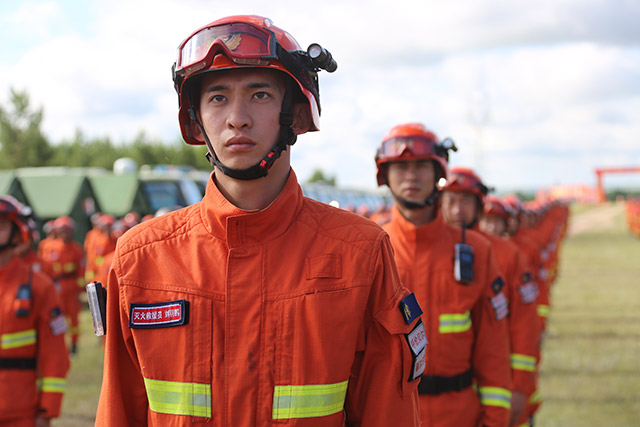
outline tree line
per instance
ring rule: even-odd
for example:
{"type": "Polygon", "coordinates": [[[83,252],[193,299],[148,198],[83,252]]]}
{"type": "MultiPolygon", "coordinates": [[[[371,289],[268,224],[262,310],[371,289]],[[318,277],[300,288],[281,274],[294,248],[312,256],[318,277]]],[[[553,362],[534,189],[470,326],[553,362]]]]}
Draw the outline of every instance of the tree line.
{"type": "Polygon", "coordinates": [[[73,138],[54,144],[43,133],[41,127],[44,113],[42,107],[35,108],[31,106],[29,96],[26,91],[11,89],[7,107],[0,104],[0,169],[11,169],[23,167],[59,166],[76,167],[102,167],[110,170],[115,160],[122,157],[130,157],[140,165],[145,164],[151,165],[170,164],[192,166],[198,169],[211,169],[205,157],[206,147],[190,147],[180,139],[168,144],[162,141],[151,139],[141,131],[132,141],[116,144],[107,137],[97,138],[88,138],[78,129],[73,138]]]}

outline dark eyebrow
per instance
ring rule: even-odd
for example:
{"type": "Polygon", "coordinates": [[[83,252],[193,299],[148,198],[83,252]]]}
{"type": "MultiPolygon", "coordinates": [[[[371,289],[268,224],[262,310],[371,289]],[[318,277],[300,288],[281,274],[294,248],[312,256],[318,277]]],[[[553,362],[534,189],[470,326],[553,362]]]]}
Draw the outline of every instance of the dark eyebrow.
{"type": "Polygon", "coordinates": [[[228,86],[224,85],[213,85],[206,88],[205,92],[215,92],[224,90],[228,89],[228,86]]]}
{"type": "Polygon", "coordinates": [[[249,83],[247,86],[247,87],[252,89],[267,88],[275,88],[275,86],[273,84],[265,82],[257,82],[253,83],[249,83]]]}

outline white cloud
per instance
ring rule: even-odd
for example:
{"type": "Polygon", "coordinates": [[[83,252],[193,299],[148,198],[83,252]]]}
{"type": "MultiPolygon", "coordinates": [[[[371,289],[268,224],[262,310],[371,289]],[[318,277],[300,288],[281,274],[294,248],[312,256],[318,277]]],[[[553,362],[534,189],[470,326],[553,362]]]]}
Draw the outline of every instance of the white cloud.
{"type": "MultiPolygon", "coordinates": [[[[340,64],[336,74],[321,73],[322,132],[302,136],[294,148],[293,162],[302,180],[316,167],[337,175],[341,185],[375,187],[374,151],[388,129],[399,122],[422,121],[440,136],[453,136],[461,150],[451,157],[454,164],[480,167],[496,184],[541,185],[587,179],[598,162],[612,165],[625,160],[639,162],[640,127],[636,112],[640,110],[640,28],[632,17],[640,12],[636,2],[600,0],[585,4],[576,0],[521,2],[452,0],[447,2],[410,0],[393,2],[373,0],[364,7],[361,3],[330,0],[321,3],[295,0],[273,3],[246,1],[241,5],[205,0],[91,2],[91,32],[74,31],[72,17],[55,1],[25,3],[7,15],[24,30],[31,28],[39,43],[18,53],[5,41],[1,46],[15,62],[0,61],[0,102],[4,102],[10,86],[28,90],[34,103],[45,106],[44,132],[55,142],[72,136],[77,127],[90,137],[110,136],[114,141],[130,140],[142,129],[151,137],[170,141],[178,137],[177,100],[169,75],[178,43],[196,28],[222,15],[253,13],[271,17],[275,24],[292,32],[304,47],[316,41],[328,48],[340,64]],[[608,156],[599,155],[603,142],[607,140],[608,156]],[[480,130],[484,152],[477,153],[480,130]],[[567,166],[569,154],[576,160],[567,166]]],[[[15,38],[16,27],[0,29],[15,38]]]]}

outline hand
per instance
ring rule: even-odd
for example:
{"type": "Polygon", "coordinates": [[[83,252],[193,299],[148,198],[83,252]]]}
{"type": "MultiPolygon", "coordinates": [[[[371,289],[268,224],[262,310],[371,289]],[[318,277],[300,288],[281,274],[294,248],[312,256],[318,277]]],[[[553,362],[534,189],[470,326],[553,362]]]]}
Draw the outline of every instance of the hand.
{"type": "Polygon", "coordinates": [[[51,419],[49,418],[39,417],[38,415],[35,420],[35,427],[50,427],[50,423],[51,419]]]}
{"type": "Polygon", "coordinates": [[[518,421],[522,415],[525,408],[526,402],[526,397],[523,393],[516,391],[512,391],[511,404],[510,421],[509,426],[515,426],[518,421]]]}

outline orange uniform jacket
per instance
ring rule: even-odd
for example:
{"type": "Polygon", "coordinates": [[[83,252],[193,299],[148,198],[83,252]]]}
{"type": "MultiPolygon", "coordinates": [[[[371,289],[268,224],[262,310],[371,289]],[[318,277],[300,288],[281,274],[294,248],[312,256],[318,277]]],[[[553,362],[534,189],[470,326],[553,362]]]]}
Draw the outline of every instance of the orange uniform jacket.
{"type": "Polygon", "coordinates": [[[143,223],[119,238],[108,283],[107,324],[104,373],[96,426],[135,425],[179,426],[201,423],[217,426],[285,425],[306,426],[419,426],[416,384],[425,358],[424,329],[414,304],[401,311],[400,303],[413,297],[400,283],[387,235],[371,221],[303,197],[293,170],[280,196],[265,210],[248,212],[236,208],[225,199],[211,179],[202,202],[143,223]],[[415,361],[413,347],[420,351],[415,361]]]}
{"type": "Polygon", "coordinates": [[[550,290],[547,283],[542,261],[540,255],[540,248],[538,243],[531,237],[527,231],[521,229],[512,237],[512,241],[524,252],[533,268],[534,272],[532,273],[535,277],[539,288],[539,294],[537,302],[537,309],[542,332],[546,330],[546,324],[550,307],[550,290]]]}
{"type": "Polygon", "coordinates": [[[62,239],[56,239],[53,243],[49,244],[42,252],[39,252],[40,258],[45,262],[49,264],[49,268],[53,273],[53,279],[59,283],[63,294],[76,294],[84,289],[84,253],[80,244],[73,240],[65,243],[62,239]]]}
{"type": "Polygon", "coordinates": [[[33,419],[38,415],[50,418],[59,416],[69,362],[64,340],[66,324],[60,308],[59,298],[50,279],[41,273],[33,272],[31,279],[31,298],[21,301],[27,305],[20,305],[17,299],[19,286],[29,282],[29,266],[15,255],[9,263],[0,269],[0,423],[13,419],[33,419]],[[28,308],[28,313],[22,316],[15,314],[18,307],[28,308]],[[42,382],[38,391],[37,381],[42,382]]]}
{"type": "Polygon", "coordinates": [[[428,340],[426,376],[453,377],[472,370],[479,394],[470,386],[458,391],[450,391],[437,394],[420,394],[421,423],[427,426],[474,426],[480,424],[491,426],[506,426],[509,418],[511,388],[507,323],[507,302],[502,289],[503,282],[492,254],[489,242],[476,232],[467,230],[466,241],[474,250],[474,280],[468,284],[457,283],[454,277],[454,244],[461,242],[461,229],[444,223],[440,213],[432,222],[417,227],[404,218],[395,206],[392,211],[392,221],[383,227],[389,233],[403,284],[416,294],[418,301],[423,308],[428,340]]]}
{"type": "Polygon", "coordinates": [[[532,273],[532,268],[526,255],[512,242],[501,237],[489,234],[482,234],[490,241],[498,265],[506,283],[505,290],[508,294],[509,306],[509,329],[511,356],[512,379],[513,383],[512,390],[518,391],[527,396],[531,395],[536,389],[536,378],[535,374],[540,343],[540,325],[538,317],[536,300],[539,294],[538,286],[532,273]]]}
{"type": "Polygon", "coordinates": [[[104,264],[104,257],[115,250],[116,241],[109,236],[109,235],[98,229],[92,229],[87,234],[85,241],[86,271],[85,278],[87,282],[95,279],[95,275],[97,272],[104,264]]]}

